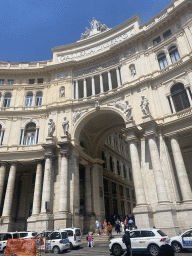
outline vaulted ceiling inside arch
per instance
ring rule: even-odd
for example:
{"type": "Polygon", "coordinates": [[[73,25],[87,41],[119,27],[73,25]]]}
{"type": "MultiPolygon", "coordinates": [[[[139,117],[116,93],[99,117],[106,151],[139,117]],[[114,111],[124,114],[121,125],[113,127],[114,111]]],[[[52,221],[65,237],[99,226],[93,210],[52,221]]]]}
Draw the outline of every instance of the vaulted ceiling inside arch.
{"type": "Polygon", "coordinates": [[[110,113],[105,112],[107,113],[101,113],[98,115],[90,118],[86,123],[82,129],[79,137],[79,141],[83,143],[86,148],[87,153],[91,156],[94,157],[98,157],[99,148],[104,144],[107,138],[111,133],[120,131],[125,125],[124,121],[121,116],[115,113],[109,112],[110,113]]]}

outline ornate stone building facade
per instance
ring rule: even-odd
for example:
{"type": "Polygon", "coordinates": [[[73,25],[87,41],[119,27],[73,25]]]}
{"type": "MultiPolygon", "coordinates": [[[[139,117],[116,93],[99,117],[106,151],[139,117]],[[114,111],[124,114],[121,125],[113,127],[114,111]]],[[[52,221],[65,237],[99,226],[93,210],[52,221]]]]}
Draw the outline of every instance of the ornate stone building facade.
{"type": "Polygon", "coordinates": [[[90,29],[86,28],[81,40],[72,44],[53,48],[53,59],[49,61],[22,63],[0,62],[0,157],[1,162],[0,175],[0,231],[27,229],[39,231],[46,229],[54,229],[76,225],[86,231],[95,228],[95,217],[101,221],[112,214],[125,214],[134,213],[137,225],[140,228],[157,226],[171,236],[192,226],[192,109],[192,60],[192,2],[188,0],[173,0],[169,6],[145,24],[140,25],[140,18],[136,15],[113,29],[109,29],[93,18],[90,29]]]}

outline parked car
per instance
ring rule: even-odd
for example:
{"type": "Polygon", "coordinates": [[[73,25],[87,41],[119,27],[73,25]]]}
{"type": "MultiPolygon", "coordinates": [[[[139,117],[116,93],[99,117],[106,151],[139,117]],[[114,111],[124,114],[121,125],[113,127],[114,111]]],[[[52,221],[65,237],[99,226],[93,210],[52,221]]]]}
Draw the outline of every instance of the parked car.
{"type": "Polygon", "coordinates": [[[4,254],[5,253],[6,245],[7,245],[7,241],[9,238],[14,239],[18,238],[19,237],[17,232],[7,232],[5,233],[1,233],[0,236],[0,252],[1,250],[4,254]]]}
{"type": "Polygon", "coordinates": [[[69,240],[70,242],[70,249],[72,249],[74,247],[78,247],[82,244],[82,240],[81,229],[79,228],[77,228],[73,227],[75,228],[70,228],[60,229],[63,230],[67,231],[69,240]]]}
{"type": "Polygon", "coordinates": [[[21,231],[17,232],[19,236],[19,238],[25,239],[26,238],[33,238],[37,236],[37,232],[31,231],[21,231]]]}
{"type": "Polygon", "coordinates": [[[175,236],[170,238],[170,242],[175,252],[180,252],[184,249],[192,249],[192,228],[188,230],[182,234],[178,236],[175,236]]]}
{"type": "MultiPolygon", "coordinates": [[[[136,229],[138,230],[134,230],[130,231],[131,243],[131,245],[132,251],[143,252],[147,252],[152,256],[159,256],[160,254],[160,247],[164,244],[168,244],[170,241],[169,237],[162,231],[159,229],[136,229]]],[[[110,252],[111,252],[116,256],[120,256],[125,250],[126,252],[126,245],[123,243],[122,238],[115,238],[110,241],[109,248],[110,252]]]]}
{"type": "Polygon", "coordinates": [[[67,232],[63,230],[56,230],[58,231],[53,231],[48,237],[48,243],[51,243],[47,246],[49,246],[51,251],[56,254],[61,253],[68,250],[70,247],[70,243],[69,241],[67,232]]]}

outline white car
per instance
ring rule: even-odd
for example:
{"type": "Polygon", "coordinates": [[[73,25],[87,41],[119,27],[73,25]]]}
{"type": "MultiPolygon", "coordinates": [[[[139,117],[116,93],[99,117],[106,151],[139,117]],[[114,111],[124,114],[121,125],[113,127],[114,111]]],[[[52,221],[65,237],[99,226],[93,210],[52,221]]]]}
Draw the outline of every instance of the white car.
{"type": "Polygon", "coordinates": [[[20,238],[19,237],[17,232],[7,232],[5,233],[1,233],[0,236],[0,252],[3,251],[1,252],[5,253],[6,245],[7,245],[7,241],[9,238],[14,239],[20,238]]]}
{"type": "Polygon", "coordinates": [[[79,228],[77,228],[73,227],[75,228],[70,228],[60,229],[63,230],[67,231],[69,240],[70,242],[70,249],[72,249],[74,247],[79,247],[82,243],[81,229],[79,228]]]}
{"type": "Polygon", "coordinates": [[[20,236],[18,237],[22,239],[29,238],[33,238],[37,236],[37,232],[31,231],[20,231],[16,233],[20,236]]]}
{"type": "Polygon", "coordinates": [[[188,230],[182,234],[178,236],[175,236],[170,238],[170,242],[175,252],[181,252],[183,248],[184,249],[192,249],[192,228],[189,230],[188,230]]]}
{"type": "MultiPolygon", "coordinates": [[[[138,230],[134,230],[130,231],[131,245],[131,246],[132,251],[142,252],[148,252],[152,256],[156,256],[160,255],[160,246],[165,245],[163,244],[168,244],[170,241],[169,237],[162,231],[158,229],[136,229],[138,230]]],[[[115,256],[119,256],[120,255],[125,251],[126,251],[126,245],[123,243],[122,238],[115,238],[110,241],[109,248],[110,252],[112,252],[115,256]]]]}
{"type": "Polygon", "coordinates": [[[51,251],[56,254],[66,251],[70,248],[70,243],[69,241],[67,232],[65,231],[57,230],[59,231],[53,231],[48,237],[48,249],[49,247],[51,251]]]}

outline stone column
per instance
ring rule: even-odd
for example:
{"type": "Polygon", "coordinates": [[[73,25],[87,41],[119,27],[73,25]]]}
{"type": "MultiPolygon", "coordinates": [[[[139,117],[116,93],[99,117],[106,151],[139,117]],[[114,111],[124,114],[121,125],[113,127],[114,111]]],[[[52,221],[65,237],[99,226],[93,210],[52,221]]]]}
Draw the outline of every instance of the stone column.
{"type": "Polygon", "coordinates": [[[84,77],[83,81],[84,91],[84,98],[88,97],[87,96],[87,88],[86,79],[84,77]]]}
{"type": "Polygon", "coordinates": [[[72,87],[72,99],[75,99],[75,84],[73,80],[72,87]]]}
{"type": "Polygon", "coordinates": [[[68,153],[67,151],[65,152],[61,152],[61,163],[60,180],[60,190],[59,207],[59,212],[68,212],[68,204],[67,206],[68,200],[67,201],[68,197],[68,153]]]}
{"type": "Polygon", "coordinates": [[[6,164],[4,163],[1,164],[0,173],[0,206],[1,206],[3,191],[5,179],[6,168],[6,164]]]}
{"type": "Polygon", "coordinates": [[[190,103],[190,106],[192,106],[192,101],[191,96],[189,90],[189,88],[186,88],[187,95],[190,103]]]}
{"type": "Polygon", "coordinates": [[[43,185],[42,198],[41,209],[41,213],[46,213],[45,204],[45,202],[49,202],[50,204],[51,198],[51,177],[52,161],[52,157],[50,156],[45,156],[45,165],[44,176],[43,185]]]}
{"type": "Polygon", "coordinates": [[[184,203],[186,201],[191,201],[192,199],[192,194],[190,185],[185,166],[182,155],[181,150],[179,145],[178,140],[176,135],[174,135],[170,137],[171,146],[173,154],[173,156],[176,168],[178,178],[182,195],[184,203]]]}
{"type": "Polygon", "coordinates": [[[94,97],[95,93],[95,80],[93,75],[92,77],[92,94],[94,97]]]}
{"type": "Polygon", "coordinates": [[[36,173],[35,186],[34,190],[33,207],[32,211],[32,215],[36,215],[40,213],[41,196],[42,179],[42,164],[40,163],[37,164],[36,173]]]}
{"type": "Polygon", "coordinates": [[[79,93],[78,80],[75,81],[76,93],[76,99],[79,99],[79,93]]]}
{"type": "Polygon", "coordinates": [[[91,171],[90,166],[87,166],[85,169],[85,210],[86,214],[91,214],[92,212],[92,195],[91,178],[91,171]]]}
{"type": "Polygon", "coordinates": [[[112,90],[112,83],[110,70],[108,70],[108,82],[109,90],[112,90]]]}
{"type": "Polygon", "coordinates": [[[6,191],[3,210],[2,216],[5,217],[10,217],[11,215],[11,210],[13,198],[14,193],[14,189],[16,176],[16,171],[17,163],[11,163],[11,165],[8,180],[6,191]]]}
{"type": "Polygon", "coordinates": [[[132,164],[133,175],[135,188],[136,197],[137,201],[137,205],[146,205],[146,199],[144,189],[141,172],[140,166],[140,162],[138,152],[137,144],[136,140],[131,140],[133,141],[129,141],[130,149],[131,164],[132,164]]]}
{"type": "Polygon", "coordinates": [[[119,67],[116,67],[116,71],[117,81],[118,88],[119,87],[121,86],[121,82],[120,75],[119,67]]]}
{"type": "Polygon", "coordinates": [[[169,97],[171,105],[173,112],[174,113],[176,113],[175,107],[173,101],[171,94],[169,97]]]}
{"type": "Polygon", "coordinates": [[[104,92],[103,81],[103,76],[104,75],[100,74],[100,93],[103,93],[104,92]]]}
{"type": "Polygon", "coordinates": [[[155,134],[154,136],[153,134],[149,136],[148,141],[150,153],[152,165],[154,173],[155,180],[157,192],[158,200],[159,203],[164,202],[169,202],[167,194],[166,187],[162,170],[161,165],[160,158],[157,146],[155,134]]]}

